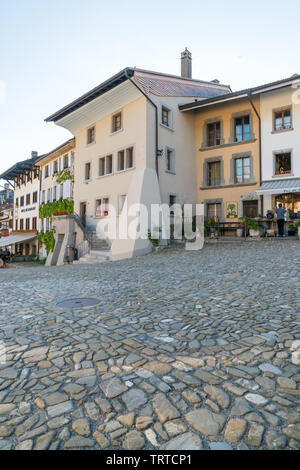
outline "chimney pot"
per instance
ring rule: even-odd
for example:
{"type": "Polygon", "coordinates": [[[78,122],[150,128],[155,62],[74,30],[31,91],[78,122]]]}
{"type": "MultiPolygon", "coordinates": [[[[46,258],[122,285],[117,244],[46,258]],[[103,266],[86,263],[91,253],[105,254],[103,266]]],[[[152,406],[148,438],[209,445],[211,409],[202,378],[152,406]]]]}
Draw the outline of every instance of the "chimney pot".
{"type": "Polygon", "coordinates": [[[192,78],[192,55],[190,51],[189,52],[187,48],[185,48],[185,51],[181,53],[181,76],[184,78],[192,78]]]}

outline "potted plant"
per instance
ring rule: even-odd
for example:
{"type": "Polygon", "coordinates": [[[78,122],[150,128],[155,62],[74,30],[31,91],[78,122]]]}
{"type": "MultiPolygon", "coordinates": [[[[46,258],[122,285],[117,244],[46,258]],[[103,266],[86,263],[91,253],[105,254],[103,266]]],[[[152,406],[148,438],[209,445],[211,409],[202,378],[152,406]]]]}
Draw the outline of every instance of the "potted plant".
{"type": "Polygon", "coordinates": [[[239,222],[240,222],[244,225],[243,229],[242,227],[237,229],[237,237],[241,238],[243,236],[245,228],[245,224],[247,220],[247,218],[243,216],[239,218],[239,222]]]}
{"type": "Polygon", "coordinates": [[[210,218],[209,219],[207,224],[209,231],[209,232],[211,235],[212,236],[216,235],[216,222],[214,218],[212,217],[210,218]]]}
{"type": "Polygon", "coordinates": [[[256,220],[252,219],[248,219],[247,224],[249,229],[249,233],[250,237],[259,237],[260,235],[259,224],[256,220]]]}

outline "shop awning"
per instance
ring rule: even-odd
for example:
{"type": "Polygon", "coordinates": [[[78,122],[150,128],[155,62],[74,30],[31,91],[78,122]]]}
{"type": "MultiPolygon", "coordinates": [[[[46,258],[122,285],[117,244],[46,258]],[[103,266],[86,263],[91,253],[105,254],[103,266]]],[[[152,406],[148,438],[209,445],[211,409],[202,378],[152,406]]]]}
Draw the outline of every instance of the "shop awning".
{"type": "Polygon", "coordinates": [[[261,186],[256,192],[259,194],[279,194],[296,193],[300,193],[300,178],[295,179],[278,180],[263,182],[261,186]]]}
{"type": "Polygon", "coordinates": [[[35,238],[36,238],[36,235],[34,234],[21,234],[19,235],[13,235],[6,237],[4,237],[0,238],[0,248],[6,247],[14,244],[26,242],[35,238]]]}

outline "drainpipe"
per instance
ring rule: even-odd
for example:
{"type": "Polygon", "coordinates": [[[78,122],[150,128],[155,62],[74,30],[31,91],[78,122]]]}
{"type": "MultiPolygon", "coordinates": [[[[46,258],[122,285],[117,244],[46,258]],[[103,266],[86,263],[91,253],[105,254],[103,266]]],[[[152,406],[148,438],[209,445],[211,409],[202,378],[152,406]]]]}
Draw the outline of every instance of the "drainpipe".
{"type": "MultiPolygon", "coordinates": [[[[251,105],[259,121],[259,162],[260,182],[260,186],[262,183],[262,136],[261,138],[262,133],[261,124],[261,118],[253,102],[251,90],[248,90],[248,98],[251,105]]],[[[263,216],[264,209],[263,206],[263,197],[261,194],[260,198],[262,215],[263,216]]]]}
{"type": "Polygon", "coordinates": [[[158,158],[160,154],[158,147],[158,108],[157,106],[149,97],[137,84],[128,74],[126,69],[125,71],[125,75],[127,78],[140,92],[150,103],[154,108],[155,110],[155,166],[158,179],[159,179],[158,158]]]}

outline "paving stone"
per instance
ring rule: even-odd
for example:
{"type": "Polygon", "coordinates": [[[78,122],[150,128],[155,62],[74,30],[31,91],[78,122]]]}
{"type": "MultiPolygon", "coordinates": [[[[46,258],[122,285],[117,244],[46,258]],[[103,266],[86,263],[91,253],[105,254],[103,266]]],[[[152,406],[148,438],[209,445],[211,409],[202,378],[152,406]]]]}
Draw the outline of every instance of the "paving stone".
{"type": "Polygon", "coordinates": [[[243,436],[246,430],[247,424],[246,420],[234,418],[236,419],[230,419],[230,420],[226,426],[224,434],[225,439],[231,442],[235,443],[239,441],[243,436]]]}
{"type": "Polygon", "coordinates": [[[258,394],[255,394],[249,393],[245,395],[246,400],[247,400],[251,403],[257,406],[263,406],[268,403],[269,400],[266,398],[258,394]]]}
{"type": "Polygon", "coordinates": [[[135,414],[132,412],[125,415],[118,416],[117,420],[122,424],[127,427],[131,427],[133,425],[135,414]]]}
{"type": "Polygon", "coordinates": [[[153,418],[151,417],[143,416],[136,418],[136,429],[140,430],[144,430],[151,426],[153,421],[153,418]]]}
{"type": "Polygon", "coordinates": [[[298,441],[300,441],[300,425],[292,424],[282,429],[283,434],[289,438],[298,441]]]}
{"type": "Polygon", "coordinates": [[[182,434],[186,432],[187,428],[183,421],[179,420],[172,420],[174,421],[169,421],[164,424],[164,426],[167,432],[170,437],[174,437],[178,435],[178,434],[182,434]]]}
{"type": "Polygon", "coordinates": [[[90,424],[88,420],[86,419],[79,419],[74,421],[73,420],[72,427],[73,431],[77,434],[81,436],[89,437],[91,433],[90,424]]]}
{"type": "Polygon", "coordinates": [[[230,404],[230,400],[228,396],[225,392],[218,388],[214,386],[210,385],[204,387],[204,391],[212,398],[212,400],[216,401],[220,407],[225,409],[228,408],[229,404],[230,404]]]}
{"type": "Polygon", "coordinates": [[[217,442],[211,442],[209,445],[211,450],[229,451],[234,449],[227,443],[225,442],[219,442],[215,441],[217,442]]]}
{"type": "Polygon", "coordinates": [[[115,377],[111,379],[104,382],[100,384],[100,387],[104,393],[107,398],[113,398],[117,397],[127,390],[128,390],[128,387],[119,379],[115,377]]]}
{"type": "Polygon", "coordinates": [[[64,448],[68,450],[68,449],[73,450],[71,449],[84,450],[89,448],[93,448],[95,445],[95,441],[92,439],[84,437],[78,436],[73,436],[75,437],[71,437],[64,445],[64,448]]]}
{"type": "Polygon", "coordinates": [[[176,437],[170,440],[163,448],[163,450],[167,450],[168,451],[172,450],[181,451],[188,450],[186,451],[193,450],[202,450],[203,448],[202,441],[199,436],[191,432],[189,432],[182,435],[176,437]]]}
{"type": "Polygon", "coordinates": [[[126,450],[140,450],[144,448],[145,444],[145,440],[141,432],[137,431],[130,431],[130,432],[126,434],[123,444],[123,449],[126,450]]]}
{"type": "Polygon", "coordinates": [[[279,434],[275,431],[271,429],[267,431],[266,436],[266,441],[267,445],[270,450],[281,450],[286,448],[287,440],[285,436],[281,434],[279,434]]]}
{"type": "Polygon", "coordinates": [[[156,394],[153,400],[153,408],[161,422],[164,423],[167,421],[180,417],[180,413],[179,412],[170,402],[163,393],[160,393],[156,394]]]}
{"type": "Polygon", "coordinates": [[[248,434],[248,442],[249,446],[253,447],[258,448],[260,447],[264,431],[264,426],[261,425],[256,423],[252,423],[250,427],[248,434]]]}
{"type": "Polygon", "coordinates": [[[139,408],[146,403],[147,403],[148,399],[148,398],[144,391],[135,388],[131,389],[122,395],[122,399],[126,406],[129,411],[132,411],[139,408]]]}
{"type": "Polygon", "coordinates": [[[52,418],[59,416],[60,416],[73,410],[73,405],[71,401],[66,401],[66,402],[56,405],[48,407],[47,410],[49,417],[52,418]]]}
{"type": "Polygon", "coordinates": [[[185,417],[186,421],[197,431],[206,436],[212,438],[216,437],[221,431],[226,419],[224,416],[213,413],[204,408],[189,412],[185,417]]]}

